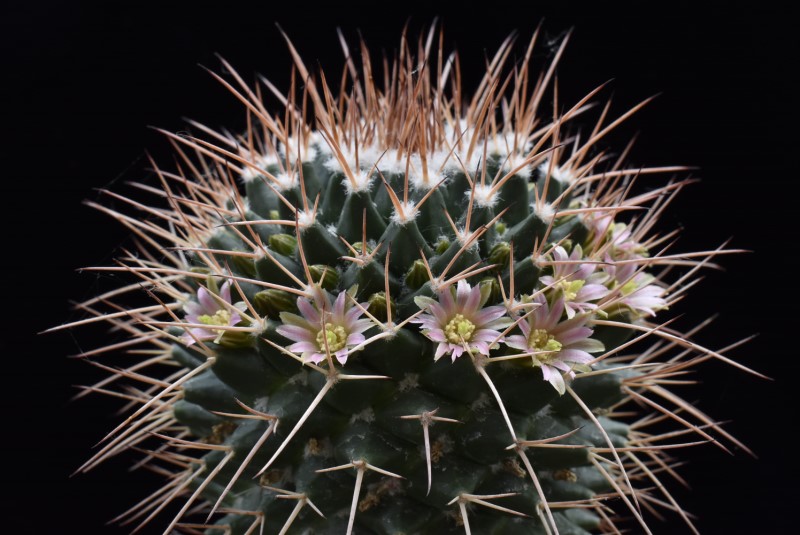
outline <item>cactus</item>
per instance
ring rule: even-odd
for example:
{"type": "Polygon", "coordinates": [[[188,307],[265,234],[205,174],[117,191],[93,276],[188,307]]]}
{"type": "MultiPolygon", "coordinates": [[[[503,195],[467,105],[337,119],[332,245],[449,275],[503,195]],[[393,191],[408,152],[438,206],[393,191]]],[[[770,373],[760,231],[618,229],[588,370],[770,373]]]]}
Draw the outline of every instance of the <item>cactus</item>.
{"type": "Polygon", "coordinates": [[[519,64],[510,67],[511,40],[502,44],[470,99],[462,92],[457,56],[444,54],[433,29],[414,46],[404,35],[397,58],[380,70],[363,44],[359,63],[349,53],[341,85],[309,71],[287,38],[295,64],[291,86],[285,94],[266,81],[252,88],[224,61],[229,79],[212,73],[245,107],[247,130],[237,136],[192,122],[196,135],[165,133],[176,150],[176,165],[166,169],[152,162],[157,185],[138,184],[154,204],[109,193],[136,214],[93,204],[134,232],[140,252],[125,252],[114,266],[96,269],[129,274],[130,283],[80,306],[90,316],[71,325],[105,321],[124,335],[93,351],[95,355],[127,349],[138,360],[119,368],[96,363],[112,375],[86,390],[128,399],[131,412],[81,468],[84,472],[130,449],[145,456],[139,463],[167,476],[167,484],[117,518],[134,527],[162,517],[164,532],[221,533],[513,533],[577,535],[630,529],[646,533],[658,509],[674,511],[696,533],[691,519],[669,492],[673,448],[709,441],[742,445],[711,418],[667,388],[692,367],[714,358],[755,374],[719,353],[692,342],[662,317],[695,281],[695,274],[729,249],[676,254],[669,250],[677,232],[655,233],[657,218],[689,180],[677,178],[644,193],[633,187],[637,176],[681,174],[682,167],[631,168],[601,147],[604,136],[648,102],[612,119],[606,106],[592,123],[584,123],[600,87],[561,113],[553,80],[566,38],[540,73],[531,66],[537,31],[519,64]],[[143,291],[152,299],[142,306],[125,296],[143,291]],[[283,106],[275,114],[265,93],[283,106]]]}

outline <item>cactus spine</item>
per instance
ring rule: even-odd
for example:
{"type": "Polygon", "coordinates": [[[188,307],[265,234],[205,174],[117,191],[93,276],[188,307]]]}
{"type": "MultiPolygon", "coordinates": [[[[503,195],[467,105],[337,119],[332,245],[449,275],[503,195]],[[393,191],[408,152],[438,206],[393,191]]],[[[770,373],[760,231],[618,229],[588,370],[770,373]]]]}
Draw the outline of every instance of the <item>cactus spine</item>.
{"type": "Polygon", "coordinates": [[[82,471],[132,448],[145,453],[144,463],[169,477],[169,483],[119,518],[132,526],[150,522],[171,504],[181,504],[163,528],[198,533],[514,533],[574,535],[632,529],[648,533],[650,511],[663,506],[693,524],[658,478],[672,472],[668,447],[708,440],[734,441],[709,417],[667,389],[671,379],[706,359],[729,359],[689,341],[660,316],[692,283],[695,273],[723,250],[683,254],[665,253],[673,234],[657,235],[652,230],[660,212],[686,183],[678,179],[645,193],[632,193],[631,184],[638,175],[680,173],[681,167],[631,169],[598,148],[605,135],[645,103],[612,120],[604,109],[586,134],[576,133],[597,90],[561,114],[552,79],[565,42],[540,74],[530,64],[536,33],[522,62],[510,68],[511,41],[503,43],[471,98],[461,93],[458,60],[434,48],[434,31],[414,45],[404,38],[395,61],[381,75],[363,45],[360,69],[350,55],[340,95],[322,74],[311,74],[290,43],[296,74],[288,92],[248,85],[226,64],[231,80],[216,76],[245,106],[248,129],[238,137],[194,123],[197,137],[166,133],[179,155],[175,168],[154,167],[159,186],[142,186],[157,197],[152,206],[129,200],[136,216],[98,206],[137,234],[141,252],[122,256],[111,270],[131,275],[130,286],[86,306],[92,321],[105,321],[130,337],[97,350],[132,349],[139,361],[118,369],[94,389],[130,400],[134,408],[82,471]],[[144,287],[154,302],[138,308],[125,308],[115,300],[144,287]],[[273,116],[261,92],[274,92],[284,109],[273,116]],[[673,266],[689,266],[684,276],[669,277],[673,266]]]}

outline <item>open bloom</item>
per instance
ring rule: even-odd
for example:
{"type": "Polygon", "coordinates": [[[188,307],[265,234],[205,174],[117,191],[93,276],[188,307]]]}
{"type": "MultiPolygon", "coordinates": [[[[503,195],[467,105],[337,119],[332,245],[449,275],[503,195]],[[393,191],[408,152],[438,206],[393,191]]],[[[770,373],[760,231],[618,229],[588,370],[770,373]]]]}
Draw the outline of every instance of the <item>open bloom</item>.
{"type": "Polygon", "coordinates": [[[562,372],[574,379],[576,367],[584,366],[595,358],[589,354],[605,350],[601,341],[590,338],[593,333],[592,329],[586,326],[588,315],[579,315],[561,322],[564,311],[564,300],[560,296],[551,307],[541,293],[533,298],[533,303],[536,308],[523,320],[518,323],[523,334],[508,336],[505,341],[508,346],[530,354],[534,365],[542,369],[543,377],[562,395],[565,391],[565,383],[562,372]]]}
{"type": "Polygon", "coordinates": [[[584,221],[592,232],[592,247],[596,249],[603,249],[605,253],[614,259],[623,259],[644,258],[648,256],[647,248],[636,240],[631,227],[625,223],[615,222],[612,214],[601,212],[592,212],[584,221]]]}
{"type": "Polygon", "coordinates": [[[618,264],[611,263],[603,269],[611,275],[617,296],[612,302],[627,306],[637,314],[654,316],[658,310],[667,309],[667,303],[664,297],[665,289],[654,283],[656,277],[641,271],[637,272],[640,266],[634,263],[618,264]]]}
{"type": "Polygon", "coordinates": [[[197,301],[189,301],[183,307],[186,314],[186,323],[207,325],[207,327],[191,327],[181,337],[188,347],[199,340],[212,340],[217,344],[226,332],[222,327],[235,325],[241,321],[241,317],[231,302],[230,282],[226,281],[221,287],[218,296],[214,297],[208,289],[201,286],[197,292],[197,301]]]}
{"type": "Polygon", "coordinates": [[[417,301],[421,308],[426,308],[431,312],[422,314],[413,321],[421,325],[423,334],[438,344],[434,357],[436,361],[446,354],[450,354],[453,361],[466,351],[475,352],[489,356],[491,341],[503,341],[500,330],[511,324],[510,318],[502,318],[506,312],[505,306],[483,307],[488,297],[482,295],[480,286],[472,287],[463,279],[458,282],[454,293],[452,286],[438,293],[438,301],[427,299],[417,301]]]}
{"type": "Polygon", "coordinates": [[[276,329],[279,334],[294,341],[287,349],[296,353],[300,353],[304,361],[318,363],[326,359],[328,353],[336,357],[340,364],[344,365],[352,348],[366,341],[363,332],[373,325],[372,321],[360,316],[369,303],[361,303],[362,309],[347,302],[347,292],[340,292],[332,306],[328,294],[322,291],[314,303],[302,297],[297,298],[297,307],[302,315],[285,312],[280,312],[280,318],[283,324],[276,329]]]}
{"type": "Polygon", "coordinates": [[[571,254],[567,254],[566,250],[560,245],[553,250],[553,276],[543,276],[539,279],[543,284],[553,287],[554,291],[559,292],[564,302],[564,307],[568,318],[572,318],[577,313],[596,309],[597,305],[589,302],[598,300],[608,294],[609,290],[602,284],[609,276],[605,273],[596,271],[596,264],[579,262],[583,259],[583,252],[580,245],[576,245],[571,254]]]}

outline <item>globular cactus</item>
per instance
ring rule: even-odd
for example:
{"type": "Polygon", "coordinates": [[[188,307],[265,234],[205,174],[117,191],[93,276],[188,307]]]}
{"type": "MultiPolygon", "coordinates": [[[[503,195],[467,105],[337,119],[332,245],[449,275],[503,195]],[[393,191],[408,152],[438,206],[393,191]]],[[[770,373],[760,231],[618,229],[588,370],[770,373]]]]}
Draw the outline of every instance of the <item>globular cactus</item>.
{"type": "Polygon", "coordinates": [[[133,527],[163,516],[164,530],[206,534],[301,533],[427,534],[462,533],[562,534],[613,533],[626,526],[645,533],[655,509],[672,510],[697,531],[661,479],[673,477],[674,447],[708,441],[739,443],[712,419],[668,389],[692,367],[711,358],[734,362],[677,332],[663,314],[694,282],[696,273],[724,250],[674,254],[675,231],[656,233],[657,218],[688,181],[678,178],[643,192],[633,186],[638,176],[682,173],[681,167],[627,168],[623,157],[602,150],[603,137],[641,107],[611,118],[608,106],[588,120],[597,90],[563,110],[553,80],[566,40],[539,74],[530,66],[536,33],[520,62],[510,66],[511,39],[502,44],[471,97],[462,92],[457,56],[444,54],[433,30],[415,44],[404,37],[394,61],[374,62],[363,44],[357,61],[347,50],[343,82],[335,84],[308,69],[289,43],[295,64],[291,86],[284,93],[264,79],[249,86],[225,63],[228,77],[214,75],[244,106],[248,127],[239,135],[191,123],[196,136],[167,133],[178,157],[169,169],[153,164],[155,183],[137,186],[156,200],[151,204],[109,193],[135,214],[96,205],[134,232],[139,252],[125,252],[109,270],[130,275],[130,282],[81,306],[91,316],[76,323],[104,321],[123,334],[91,354],[127,352],[136,359],[117,367],[98,363],[112,375],[88,389],[128,400],[131,412],[81,470],[133,449],[145,456],[139,464],[164,475],[168,483],[118,518],[133,527]],[[124,296],[144,291],[153,301],[131,307],[124,296]]]}

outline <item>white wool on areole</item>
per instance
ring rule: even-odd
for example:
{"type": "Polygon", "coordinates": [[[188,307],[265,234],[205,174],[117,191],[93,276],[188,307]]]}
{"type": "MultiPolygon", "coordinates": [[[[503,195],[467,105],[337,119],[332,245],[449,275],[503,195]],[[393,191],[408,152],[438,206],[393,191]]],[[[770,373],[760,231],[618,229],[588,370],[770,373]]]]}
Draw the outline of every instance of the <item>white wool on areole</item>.
{"type": "Polygon", "coordinates": [[[552,164],[549,159],[540,165],[538,169],[542,176],[547,176],[549,172],[549,176],[554,179],[563,184],[572,184],[578,179],[572,170],[560,166],[556,164],[552,164]]]}
{"type": "Polygon", "coordinates": [[[249,159],[249,164],[239,163],[243,168],[240,178],[245,183],[250,182],[260,177],[266,176],[264,172],[270,167],[278,166],[279,162],[278,158],[273,154],[268,154],[264,155],[258,154],[253,154],[249,159]]]}

